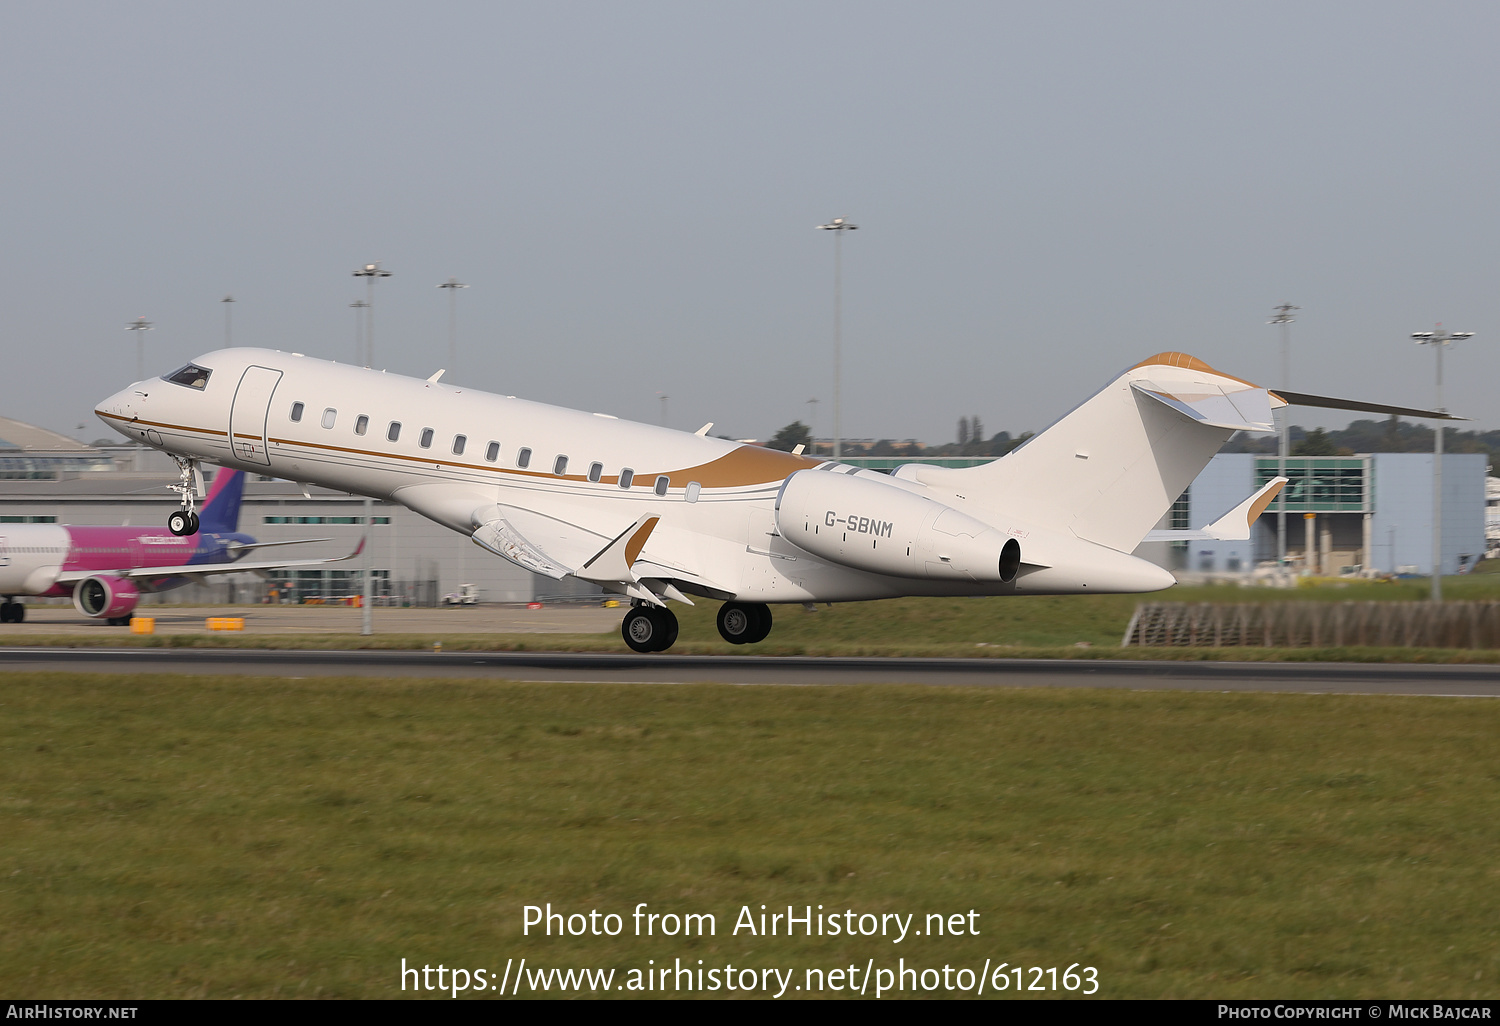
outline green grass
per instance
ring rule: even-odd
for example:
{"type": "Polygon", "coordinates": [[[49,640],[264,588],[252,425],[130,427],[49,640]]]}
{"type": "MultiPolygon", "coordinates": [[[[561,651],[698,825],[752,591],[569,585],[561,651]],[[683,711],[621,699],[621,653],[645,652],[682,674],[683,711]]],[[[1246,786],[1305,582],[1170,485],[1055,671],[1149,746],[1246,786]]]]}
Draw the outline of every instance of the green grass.
{"type": "Polygon", "coordinates": [[[399,996],[399,959],[500,971],[510,956],[540,966],[644,967],[647,959],[796,969],[876,964],[1097,966],[1104,997],[1490,997],[1500,989],[1500,753],[1500,703],[1465,699],[993,689],[530,685],[500,682],[9,674],[0,678],[0,991],[31,997],[399,996]],[[980,911],[980,937],[882,940],[729,936],[739,906],[767,904],[909,913],[980,911]],[[719,935],[698,939],[521,937],[521,906],[549,902],[562,910],[716,912],[719,935]]]}
{"type": "MultiPolygon", "coordinates": [[[[925,656],[1402,662],[1500,662],[1500,651],[1384,648],[1271,649],[1255,647],[1216,649],[1119,649],[1119,644],[1132,613],[1141,601],[1238,602],[1420,600],[1427,597],[1426,582],[1323,581],[1293,589],[1241,588],[1228,585],[1178,588],[1154,595],[960,598],[917,598],[841,604],[808,612],[798,605],[772,607],[776,625],[768,641],[752,647],[734,647],[721,640],[714,625],[719,603],[701,599],[695,607],[672,604],[682,626],[675,653],[844,656],[925,656]]],[[[343,649],[426,649],[441,641],[445,650],[624,652],[617,630],[595,635],[535,634],[378,634],[368,639],[355,634],[260,635],[211,633],[143,636],[102,629],[89,635],[0,634],[7,645],[343,649]]],[[[1451,600],[1500,600],[1500,577],[1463,576],[1445,579],[1445,595],[1451,600]]]]}

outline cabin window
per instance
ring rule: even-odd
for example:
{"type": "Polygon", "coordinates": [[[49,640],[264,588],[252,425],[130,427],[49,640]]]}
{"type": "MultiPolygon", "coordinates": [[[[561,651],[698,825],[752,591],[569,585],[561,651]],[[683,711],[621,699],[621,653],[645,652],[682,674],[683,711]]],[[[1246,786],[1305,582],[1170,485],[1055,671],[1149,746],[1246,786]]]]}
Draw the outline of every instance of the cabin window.
{"type": "Polygon", "coordinates": [[[361,436],[366,434],[369,423],[369,417],[366,415],[361,415],[356,418],[354,429],[354,433],[361,436]]]}
{"type": "Polygon", "coordinates": [[[669,486],[669,476],[663,475],[655,478],[654,491],[657,496],[666,496],[669,486]]]}
{"type": "Polygon", "coordinates": [[[332,408],[327,408],[323,413],[321,421],[321,426],[325,429],[332,429],[335,424],[337,413],[336,409],[332,408]]]}
{"type": "Polygon", "coordinates": [[[402,424],[394,421],[389,424],[387,432],[387,437],[388,441],[395,442],[399,440],[402,424]]]}
{"type": "Polygon", "coordinates": [[[305,408],[305,404],[301,402],[294,402],[291,407],[290,412],[290,420],[295,423],[300,422],[305,408]]]}
{"type": "Polygon", "coordinates": [[[419,437],[419,445],[424,448],[430,448],[434,437],[434,429],[429,427],[423,429],[419,437]]]}
{"type": "Polygon", "coordinates": [[[467,439],[465,435],[459,434],[454,437],[451,450],[454,455],[462,455],[465,451],[467,439]]]}
{"type": "Polygon", "coordinates": [[[687,484],[685,491],[685,500],[690,503],[697,503],[701,490],[701,483],[694,481],[687,484]]]}
{"type": "Polygon", "coordinates": [[[212,371],[190,363],[168,375],[164,376],[165,380],[199,390],[203,390],[212,371]]]}
{"type": "Polygon", "coordinates": [[[629,468],[623,468],[620,473],[619,480],[619,487],[622,489],[629,489],[633,483],[633,470],[629,468]]]}
{"type": "Polygon", "coordinates": [[[587,477],[588,481],[594,483],[598,483],[602,475],[603,464],[598,462],[592,462],[589,467],[587,477]]]}
{"type": "Polygon", "coordinates": [[[532,451],[528,446],[519,450],[517,455],[516,462],[518,467],[523,469],[528,467],[532,455],[532,451]]]}
{"type": "Polygon", "coordinates": [[[497,461],[500,451],[500,443],[497,441],[490,441],[486,449],[485,456],[486,461],[493,462],[497,461]]]}
{"type": "Polygon", "coordinates": [[[555,459],[553,473],[557,476],[565,476],[569,458],[565,455],[558,455],[555,459]]]}

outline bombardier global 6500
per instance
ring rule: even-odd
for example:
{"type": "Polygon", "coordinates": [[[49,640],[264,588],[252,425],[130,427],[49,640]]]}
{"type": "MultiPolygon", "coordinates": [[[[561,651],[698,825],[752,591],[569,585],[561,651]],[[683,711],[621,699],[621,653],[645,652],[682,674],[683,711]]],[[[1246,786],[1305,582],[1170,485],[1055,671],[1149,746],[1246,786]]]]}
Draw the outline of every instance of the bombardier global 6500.
{"type": "MultiPolygon", "coordinates": [[[[200,461],[398,502],[526,569],[557,579],[574,576],[631,599],[621,634],[635,651],[665,651],[678,635],[669,601],[717,600],[719,632],[731,643],[758,642],[771,631],[771,604],[851,601],[915,595],[1041,595],[1151,592],[1175,583],[1169,572],[1132,554],[1197,474],[1235,431],[1271,432],[1274,410],[1292,397],[1220,372],[1181,352],[1160,353],[1129,367],[1067,415],[1005,457],[964,470],[911,463],[887,474],[806,456],[443,384],[440,372],[425,380],[267,349],[230,348],[204,354],[180,369],[130,386],[100,403],[95,412],[116,431],[172,455],[181,469],[183,505],[168,521],[174,534],[191,535],[200,461]]],[[[1284,483],[1279,477],[1196,536],[1248,539],[1251,524],[1284,483]]]]}

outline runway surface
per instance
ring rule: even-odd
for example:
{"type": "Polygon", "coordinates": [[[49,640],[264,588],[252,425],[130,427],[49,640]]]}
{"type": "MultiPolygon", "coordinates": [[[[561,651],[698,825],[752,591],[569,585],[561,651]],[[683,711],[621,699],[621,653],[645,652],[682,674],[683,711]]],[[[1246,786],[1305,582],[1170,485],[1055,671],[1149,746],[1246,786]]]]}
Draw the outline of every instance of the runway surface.
{"type": "Polygon", "coordinates": [[[673,683],[805,686],[864,684],[912,684],[942,686],[1106,688],[1136,690],[1374,694],[1476,697],[1500,697],[1500,666],[1477,666],[1305,663],[1155,662],[1116,660],[1046,660],[696,656],[614,654],[180,649],[35,648],[0,648],[0,672],[53,671],[126,673],[235,674],[288,677],[344,675],[374,677],[473,677],[538,682],[673,683]]]}

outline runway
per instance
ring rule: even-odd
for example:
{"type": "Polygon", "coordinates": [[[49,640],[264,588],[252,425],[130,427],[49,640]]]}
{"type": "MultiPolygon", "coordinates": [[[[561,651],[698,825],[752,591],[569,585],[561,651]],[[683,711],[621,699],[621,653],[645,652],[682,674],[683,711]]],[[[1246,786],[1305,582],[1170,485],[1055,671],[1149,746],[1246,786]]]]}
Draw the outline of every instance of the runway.
{"type": "Polygon", "coordinates": [[[1138,690],[1500,697],[1500,667],[1489,665],[1186,662],[1117,660],[1047,660],[708,656],[516,652],[338,651],[179,649],[0,648],[0,672],[39,671],[168,674],[232,674],[292,677],[345,675],[370,677],[485,678],[534,682],[671,683],[802,686],[909,684],[933,686],[1095,688],[1138,690]]]}

